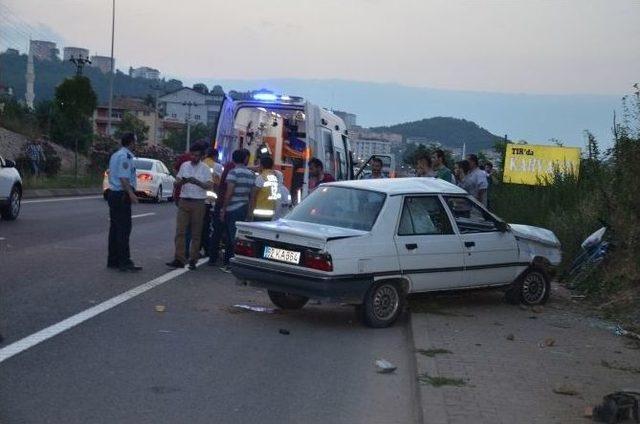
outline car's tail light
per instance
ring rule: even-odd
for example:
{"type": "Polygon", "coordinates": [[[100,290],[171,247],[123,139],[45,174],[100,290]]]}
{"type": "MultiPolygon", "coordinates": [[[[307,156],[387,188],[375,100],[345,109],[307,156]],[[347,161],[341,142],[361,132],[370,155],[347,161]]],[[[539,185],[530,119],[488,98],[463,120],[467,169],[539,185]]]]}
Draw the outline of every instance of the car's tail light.
{"type": "Polygon", "coordinates": [[[153,176],[151,174],[145,173],[140,173],[137,178],[140,180],[145,181],[151,181],[153,180],[153,176]]]}
{"type": "Polygon", "coordinates": [[[324,252],[319,252],[307,251],[304,253],[303,266],[314,269],[328,272],[333,271],[333,267],[331,255],[324,252]]]}
{"type": "Polygon", "coordinates": [[[234,251],[235,255],[245,256],[250,257],[256,257],[256,247],[254,241],[247,240],[237,239],[234,247],[234,251]]]}

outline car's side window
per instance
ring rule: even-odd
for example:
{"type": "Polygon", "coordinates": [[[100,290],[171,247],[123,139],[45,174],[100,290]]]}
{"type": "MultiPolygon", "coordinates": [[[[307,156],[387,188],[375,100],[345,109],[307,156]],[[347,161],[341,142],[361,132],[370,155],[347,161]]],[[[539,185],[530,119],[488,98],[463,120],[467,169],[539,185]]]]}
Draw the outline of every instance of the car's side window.
{"type": "Polygon", "coordinates": [[[418,196],[414,197],[406,197],[404,203],[398,231],[398,236],[419,235],[434,235],[453,234],[452,226],[446,213],[438,197],[434,196],[418,196]]]}
{"type": "Polygon", "coordinates": [[[451,196],[445,198],[446,203],[453,215],[459,230],[462,233],[474,233],[498,231],[497,221],[485,210],[465,196],[451,196]]]}

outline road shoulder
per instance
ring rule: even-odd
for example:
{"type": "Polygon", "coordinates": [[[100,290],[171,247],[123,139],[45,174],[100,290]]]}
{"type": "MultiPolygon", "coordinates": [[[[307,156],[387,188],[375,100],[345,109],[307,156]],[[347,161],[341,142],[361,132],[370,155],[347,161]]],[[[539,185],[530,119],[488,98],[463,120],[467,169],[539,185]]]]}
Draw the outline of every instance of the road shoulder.
{"type": "Polygon", "coordinates": [[[617,336],[600,321],[585,316],[569,307],[565,300],[555,299],[541,310],[504,304],[500,292],[477,292],[412,300],[411,329],[414,338],[418,385],[424,423],[585,423],[584,412],[586,407],[599,403],[604,395],[620,389],[640,388],[640,345],[629,339],[617,336]]]}

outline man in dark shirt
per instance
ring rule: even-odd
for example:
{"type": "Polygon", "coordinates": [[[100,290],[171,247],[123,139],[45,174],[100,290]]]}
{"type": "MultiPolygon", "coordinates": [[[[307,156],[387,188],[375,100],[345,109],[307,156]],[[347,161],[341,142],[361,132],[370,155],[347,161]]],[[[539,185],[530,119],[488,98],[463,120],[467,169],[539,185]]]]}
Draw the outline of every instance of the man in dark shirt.
{"type": "Polygon", "coordinates": [[[324,167],[322,161],[316,158],[312,158],[309,162],[309,194],[313,191],[320,185],[324,183],[336,181],[335,180],[332,175],[324,172],[324,167]]]}

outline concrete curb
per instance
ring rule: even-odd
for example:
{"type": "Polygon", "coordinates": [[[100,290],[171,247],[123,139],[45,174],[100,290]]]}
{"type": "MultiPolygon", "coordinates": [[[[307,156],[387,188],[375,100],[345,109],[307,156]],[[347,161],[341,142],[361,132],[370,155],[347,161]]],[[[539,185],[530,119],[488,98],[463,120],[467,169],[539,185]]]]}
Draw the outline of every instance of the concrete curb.
{"type": "MultiPolygon", "coordinates": [[[[437,376],[439,375],[435,359],[427,357],[417,352],[418,349],[428,349],[432,348],[427,326],[428,315],[423,313],[411,313],[410,320],[411,331],[414,344],[413,348],[418,375],[425,373],[431,376],[437,376]]],[[[417,382],[419,408],[421,411],[421,417],[424,424],[444,424],[448,423],[444,396],[443,391],[417,382]]]]}
{"type": "Polygon", "coordinates": [[[91,188],[72,188],[50,189],[26,189],[23,194],[23,199],[33,199],[51,197],[65,197],[97,195],[102,194],[102,188],[98,187],[91,188]]]}

